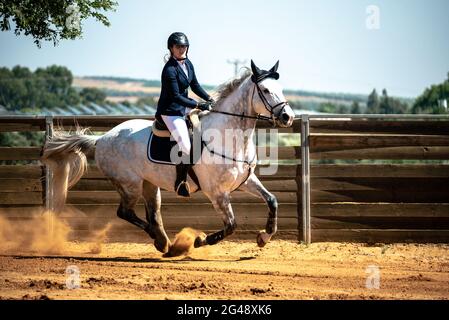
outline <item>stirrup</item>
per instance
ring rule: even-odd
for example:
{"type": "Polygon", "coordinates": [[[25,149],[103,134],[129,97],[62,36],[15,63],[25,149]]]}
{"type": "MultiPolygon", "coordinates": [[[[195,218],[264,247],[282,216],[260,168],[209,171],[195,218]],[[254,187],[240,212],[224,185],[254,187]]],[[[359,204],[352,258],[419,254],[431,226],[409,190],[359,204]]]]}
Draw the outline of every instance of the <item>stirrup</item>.
{"type": "Polygon", "coordinates": [[[181,181],[176,190],[176,191],[179,196],[186,197],[190,197],[190,188],[188,183],[186,182],[188,181],[181,181]]]}

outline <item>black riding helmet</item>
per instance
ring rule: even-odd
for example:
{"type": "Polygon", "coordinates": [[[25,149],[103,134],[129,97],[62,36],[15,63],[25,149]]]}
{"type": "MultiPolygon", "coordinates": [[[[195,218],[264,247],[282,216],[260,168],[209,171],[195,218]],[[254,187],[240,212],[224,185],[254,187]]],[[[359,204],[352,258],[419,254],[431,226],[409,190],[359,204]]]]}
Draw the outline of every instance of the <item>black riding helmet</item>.
{"type": "MultiPolygon", "coordinates": [[[[187,46],[186,56],[187,56],[189,48],[189,42],[187,37],[184,33],[180,32],[175,32],[170,35],[167,42],[167,47],[170,51],[171,53],[171,48],[175,45],[182,45],[187,46]]],[[[180,59],[183,60],[185,59],[180,59]]]]}
{"type": "Polygon", "coordinates": [[[180,32],[173,32],[169,37],[167,43],[167,48],[170,50],[171,47],[175,45],[183,45],[188,47],[189,46],[189,42],[187,37],[184,33],[180,32]]]}

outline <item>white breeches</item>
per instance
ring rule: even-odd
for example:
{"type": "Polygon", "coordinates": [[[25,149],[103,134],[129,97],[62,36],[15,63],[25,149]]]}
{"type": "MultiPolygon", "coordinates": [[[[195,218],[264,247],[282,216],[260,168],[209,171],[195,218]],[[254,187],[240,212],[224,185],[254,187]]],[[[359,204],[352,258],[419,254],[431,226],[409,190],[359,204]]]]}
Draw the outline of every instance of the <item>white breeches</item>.
{"type": "Polygon", "coordinates": [[[161,115],[162,118],[182,152],[186,154],[190,154],[191,146],[188,129],[186,122],[183,117],[179,116],[173,116],[161,115]]]}

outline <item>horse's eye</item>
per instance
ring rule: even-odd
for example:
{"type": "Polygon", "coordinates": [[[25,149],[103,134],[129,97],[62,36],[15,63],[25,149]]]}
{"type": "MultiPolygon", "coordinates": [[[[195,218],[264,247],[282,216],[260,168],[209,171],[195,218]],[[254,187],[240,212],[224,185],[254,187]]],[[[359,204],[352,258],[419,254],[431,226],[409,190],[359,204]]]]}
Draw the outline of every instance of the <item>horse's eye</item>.
{"type": "Polygon", "coordinates": [[[263,92],[268,94],[269,92],[269,90],[268,89],[264,89],[263,92]]]}

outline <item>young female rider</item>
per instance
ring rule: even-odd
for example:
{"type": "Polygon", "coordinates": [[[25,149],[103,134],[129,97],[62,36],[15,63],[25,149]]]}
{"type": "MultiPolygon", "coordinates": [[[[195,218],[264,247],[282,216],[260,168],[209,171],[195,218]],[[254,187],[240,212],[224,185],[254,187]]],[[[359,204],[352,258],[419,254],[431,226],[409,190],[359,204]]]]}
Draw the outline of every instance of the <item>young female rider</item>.
{"type": "Polygon", "coordinates": [[[185,119],[186,111],[192,108],[198,108],[202,110],[209,110],[214,101],[200,85],[197,80],[192,62],[187,57],[189,46],[189,42],[185,34],[179,32],[175,32],[170,35],[167,42],[167,46],[170,52],[170,58],[165,65],[162,72],[161,81],[161,92],[157,107],[156,118],[159,122],[163,121],[173,136],[183,154],[181,163],[176,165],[177,178],[175,184],[175,189],[178,195],[186,197],[190,196],[190,191],[187,182],[187,175],[192,163],[184,159],[190,159],[190,153],[191,145],[188,131],[185,119]],[[198,102],[188,97],[188,87],[190,87],[195,94],[208,102],[198,102]]]}

